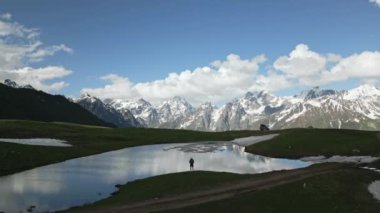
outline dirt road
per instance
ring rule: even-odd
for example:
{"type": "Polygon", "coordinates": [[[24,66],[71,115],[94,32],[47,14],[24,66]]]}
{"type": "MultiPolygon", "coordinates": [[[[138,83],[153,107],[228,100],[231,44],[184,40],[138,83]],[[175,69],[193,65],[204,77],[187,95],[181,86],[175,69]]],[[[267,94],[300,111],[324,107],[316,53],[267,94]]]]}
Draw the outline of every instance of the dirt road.
{"type": "Polygon", "coordinates": [[[269,188],[280,185],[293,182],[318,175],[344,168],[344,166],[336,164],[326,164],[308,168],[293,170],[279,172],[275,172],[270,177],[256,178],[251,180],[249,179],[242,181],[236,184],[223,185],[212,189],[194,192],[167,197],[159,199],[145,201],[123,205],[109,207],[102,209],[93,210],[90,212],[126,212],[130,213],[160,211],[179,208],[215,201],[233,197],[244,193],[256,191],[269,188]]]}

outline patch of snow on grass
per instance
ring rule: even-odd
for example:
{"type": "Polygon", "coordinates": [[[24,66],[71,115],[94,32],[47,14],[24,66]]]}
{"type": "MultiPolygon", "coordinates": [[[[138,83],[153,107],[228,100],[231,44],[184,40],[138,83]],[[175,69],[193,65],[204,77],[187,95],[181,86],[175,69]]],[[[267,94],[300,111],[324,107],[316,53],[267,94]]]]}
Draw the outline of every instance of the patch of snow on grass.
{"type": "Polygon", "coordinates": [[[360,167],[360,168],[372,171],[380,173],[380,169],[375,168],[371,167],[360,167]]]}
{"type": "Polygon", "coordinates": [[[66,143],[68,142],[67,141],[55,139],[45,138],[40,138],[22,139],[14,139],[4,138],[0,138],[0,143],[4,142],[7,143],[14,143],[28,145],[48,146],[63,147],[70,147],[71,145],[66,143]]]}
{"type": "Polygon", "coordinates": [[[327,158],[323,156],[314,156],[301,158],[300,160],[305,161],[307,161],[315,163],[324,163],[328,162],[335,163],[370,163],[380,159],[380,157],[364,156],[341,156],[337,155],[329,158],[327,158]]]}
{"type": "Polygon", "coordinates": [[[267,134],[269,135],[258,136],[254,136],[242,138],[238,138],[231,141],[232,142],[241,146],[247,146],[255,144],[260,142],[269,140],[279,135],[280,134],[267,134]]]}
{"type": "Polygon", "coordinates": [[[371,183],[368,187],[369,192],[374,196],[374,198],[380,201],[380,181],[375,181],[371,183]]]}

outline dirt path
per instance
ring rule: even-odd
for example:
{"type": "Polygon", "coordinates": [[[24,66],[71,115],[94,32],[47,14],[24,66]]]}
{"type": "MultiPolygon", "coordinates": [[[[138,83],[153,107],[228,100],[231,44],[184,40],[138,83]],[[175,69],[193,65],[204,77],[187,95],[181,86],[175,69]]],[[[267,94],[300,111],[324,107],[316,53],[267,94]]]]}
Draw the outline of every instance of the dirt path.
{"type": "Polygon", "coordinates": [[[250,180],[250,179],[242,181],[237,184],[236,183],[232,184],[219,186],[212,189],[188,193],[172,196],[154,200],[150,200],[134,203],[123,205],[108,207],[90,211],[93,212],[129,212],[127,213],[160,211],[179,208],[215,201],[233,197],[237,195],[269,188],[293,182],[310,177],[337,170],[344,167],[337,164],[327,164],[322,166],[293,170],[279,172],[275,172],[272,176],[263,178],[250,180]]]}

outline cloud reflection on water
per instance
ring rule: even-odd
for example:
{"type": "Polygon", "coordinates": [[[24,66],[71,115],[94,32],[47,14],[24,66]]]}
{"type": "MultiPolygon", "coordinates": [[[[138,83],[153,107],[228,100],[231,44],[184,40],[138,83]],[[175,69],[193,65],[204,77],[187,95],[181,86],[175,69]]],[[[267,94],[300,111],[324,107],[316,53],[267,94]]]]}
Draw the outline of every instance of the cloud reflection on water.
{"type": "Polygon", "coordinates": [[[81,205],[107,197],[111,192],[116,190],[114,185],[152,176],[190,170],[188,160],[193,157],[195,161],[195,170],[201,170],[240,173],[259,173],[277,170],[300,168],[310,165],[310,163],[294,160],[277,159],[254,155],[244,152],[244,147],[238,146],[228,142],[211,142],[207,143],[154,145],[134,147],[82,158],[75,159],[64,162],[46,166],[0,178],[0,190],[2,194],[0,205],[0,211],[17,212],[25,209],[32,205],[37,205],[36,211],[56,210],[81,205]]]}

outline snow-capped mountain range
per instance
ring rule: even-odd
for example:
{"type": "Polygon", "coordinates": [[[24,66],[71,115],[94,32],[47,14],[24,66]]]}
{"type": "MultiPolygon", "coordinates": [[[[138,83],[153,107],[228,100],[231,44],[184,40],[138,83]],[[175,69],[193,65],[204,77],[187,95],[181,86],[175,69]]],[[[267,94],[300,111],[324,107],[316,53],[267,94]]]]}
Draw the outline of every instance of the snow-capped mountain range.
{"type": "MultiPolygon", "coordinates": [[[[204,103],[197,107],[193,106],[182,97],[174,97],[156,106],[141,98],[137,100],[129,100],[113,99],[101,100],[88,94],[83,94],[79,99],[69,100],[78,104],[102,120],[120,127],[139,127],[185,129],[207,131],[220,131],[250,129],[259,130],[260,124],[264,124],[273,129],[295,128],[299,127],[304,128],[312,126],[318,128],[342,128],[368,130],[380,130],[380,89],[370,85],[363,85],[353,89],[340,91],[332,90],[324,90],[317,87],[293,96],[283,97],[276,96],[265,91],[255,92],[248,92],[242,97],[227,103],[221,107],[217,107],[208,102],[204,103]]],[[[21,88],[34,89],[30,85],[22,86],[8,79],[3,84],[13,88],[21,88]]]]}
{"type": "Polygon", "coordinates": [[[134,116],[128,109],[118,110],[112,106],[104,102],[97,98],[86,93],[81,95],[79,99],[73,101],[78,104],[95,115],[99,118],[106,122],[111,123],[119,127],[141,127],[142,125],[138,122],[134,116]]]}
{"type": "MultiPolygon", "coordinates": [[[[132,125],[153,128],[162,128],[185,129],[207,131],[220,131],[250,129],[258,130],[261,124],[266,124],[272,129],[278,129],[302,127],[329,128],[341,128],[371,130],[380,130],[380,89],[370,85],[363,85],[353,89],[340,91],[332,90],[323,90],[318,87],[312,89],[293,96],[283,97],[276,96],[265,91],[255,92],[248,92],[242,97],[227,103],[219,108],[213,105],[209,102],[202,104],[196,108],[194,107],[183,98],[179,97],[175,97],[156,106],[143,99],[139,99],[134,101],[117,99],[111,100],[104,100],[103,104],[123,114],[130,112],[137,121],[132,125]]],[[[83,105],[83,101],[91,105],[91,96],[87,95],[74,101],[83,105]]],[[[91,110],[96,115],[97,111],[91,110]]],[[[102,100],[97,99],[97,102],[102,100]]]]}

